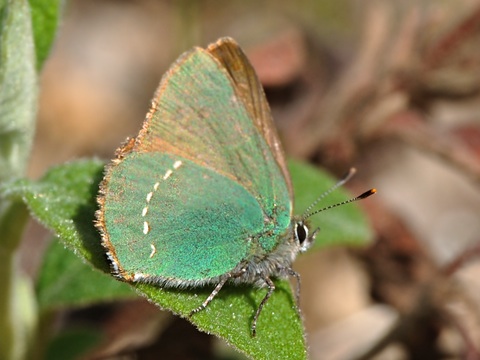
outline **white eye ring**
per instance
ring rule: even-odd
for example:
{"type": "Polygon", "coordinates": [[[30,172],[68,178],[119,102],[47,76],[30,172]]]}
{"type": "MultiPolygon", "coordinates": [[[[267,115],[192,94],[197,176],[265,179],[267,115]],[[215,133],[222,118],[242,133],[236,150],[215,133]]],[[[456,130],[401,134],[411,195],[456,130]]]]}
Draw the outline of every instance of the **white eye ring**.
{"type": "Polygon", "coordinates": [[[309,230],[307,226],[302,222],[304,221],[300,221],[295,223],[295,227],[294,231],[295,235],[295,239],[298,241],[299,245],[303,246],[304,242],[308,239],[309,234],[309,230]]]}

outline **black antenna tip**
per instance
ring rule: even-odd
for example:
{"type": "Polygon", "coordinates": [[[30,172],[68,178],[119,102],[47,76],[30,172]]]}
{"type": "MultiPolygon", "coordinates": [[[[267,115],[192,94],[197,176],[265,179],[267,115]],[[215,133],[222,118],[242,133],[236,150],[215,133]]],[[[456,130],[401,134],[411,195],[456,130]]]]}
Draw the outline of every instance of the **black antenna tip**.
{"type": "Polygon", "coordinates": [[[367,198],[368,197],[376,193],[378,191],[374,188],[372,189],[371,189],[363,193],[357,197],[358,200],[367,198]]]}

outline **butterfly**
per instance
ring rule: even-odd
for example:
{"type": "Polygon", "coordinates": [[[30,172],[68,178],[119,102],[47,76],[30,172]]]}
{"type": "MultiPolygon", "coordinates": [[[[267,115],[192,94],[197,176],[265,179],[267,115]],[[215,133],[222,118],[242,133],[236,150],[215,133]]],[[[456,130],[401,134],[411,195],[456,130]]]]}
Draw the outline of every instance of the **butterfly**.
{"type": "Polygon", "coordinates": [[[226,283],[248,284],[269,289],[254,314],[251,329],[254,337],[260,312],[276,288],[272,278],[295,277],[299,283],[300,275],[291,268],[297,254],[308,250],[317,234],[309,229],[305,216],[293,216],[293,190],[283,151],[262,86],[252,66],[238,44],[232,38],[222,38],[205,49],[197,47],[181,56],[162,78],[139,135],[127,141],[116,153],[116,157],[107,167],[100,187],[96,225],[102,236],[102,243],[114,274],[123,281],[149,283],[168,288],[191,288],[214,286],[213,292],[190,315],[206,308],[226,283]]]}

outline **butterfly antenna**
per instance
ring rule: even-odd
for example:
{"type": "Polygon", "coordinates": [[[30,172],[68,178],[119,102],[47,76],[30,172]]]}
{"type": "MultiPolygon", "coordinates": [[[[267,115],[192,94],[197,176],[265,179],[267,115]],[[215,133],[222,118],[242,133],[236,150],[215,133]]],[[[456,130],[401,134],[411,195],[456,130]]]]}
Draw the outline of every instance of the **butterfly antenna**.
{"type": "Polygon", "coordinates": [[[329,189],[319,196],[304,212],[302,216],[304,220],[313,214],[310,214],[309,213],[314,206],[333,191],[342,186],[351,179],[356,172],[356,169],[352,167],[349,170],[338,182],[329,189]],[[307,217],[305,214],[309,214],[307,217]]]}
{"type": "Polygon", "coordinates": [[[364,199],[376,193],[376,189],[374,188],[373,188],[355,197],[345,201],[331,205],[328,206],[310,213],[302,218],[306,219],[320,212],[337,207],[343,205],[354,202],[359,200],[364,199]]]}

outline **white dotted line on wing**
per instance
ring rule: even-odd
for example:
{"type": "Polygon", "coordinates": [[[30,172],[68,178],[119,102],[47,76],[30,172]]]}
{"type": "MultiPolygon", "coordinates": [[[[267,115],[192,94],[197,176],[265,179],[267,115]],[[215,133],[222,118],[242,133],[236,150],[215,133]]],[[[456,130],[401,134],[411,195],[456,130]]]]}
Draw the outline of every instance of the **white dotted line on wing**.
{"type": "MultiPolygon", "coordinates": [[[[144,219],[147,214],[148,214],[149,206],[149,204],[154,194],[157,190],[160,184],[160,182],[156,182],[153,187],[153,191],[150,191],[146,196],[146,204],[144,208],[143,207],[142,212],[141,214],[144,219]]],[[[173,171],[172,169],[168,169],[165,173],[162,178],[163,180],[167,180],[173,173],[176,170],[182,166],[182,161],[178,160],[174,162],[173,167],[173,171]]],[[[150,229],[150,224],[145,220],[143,224],[143,233],[146,235],[150,232],[151,228],[150,229]]],[[[153,251],[152,254],[154,253],[153,251]]]]}
{"type": "MultiPolygon", "coordinates": [[[[141,215],[144,219],[148,213],[149,209],[149,205],[155,193],[159,188],[160,182],[156,182],[153,186],[153,190],[147,193],[145,201],[146,201],[146,204],[142,210],[141,215]]],[[[172,175],[174,171],[181,167],[183,163],[179,159],[173,163],[173,169],[168,169],[163,176],[161,180],[166,180],[172,175]]],[[[144,220],[143,225],[143,231],[144,235],[147,235],[151,229],[150,225],[148,221],[144,220]]],[[[149,256],[150,259],[156,254],[156,248],[152,242],[151,247],[152,251],[149,256]]]]}

